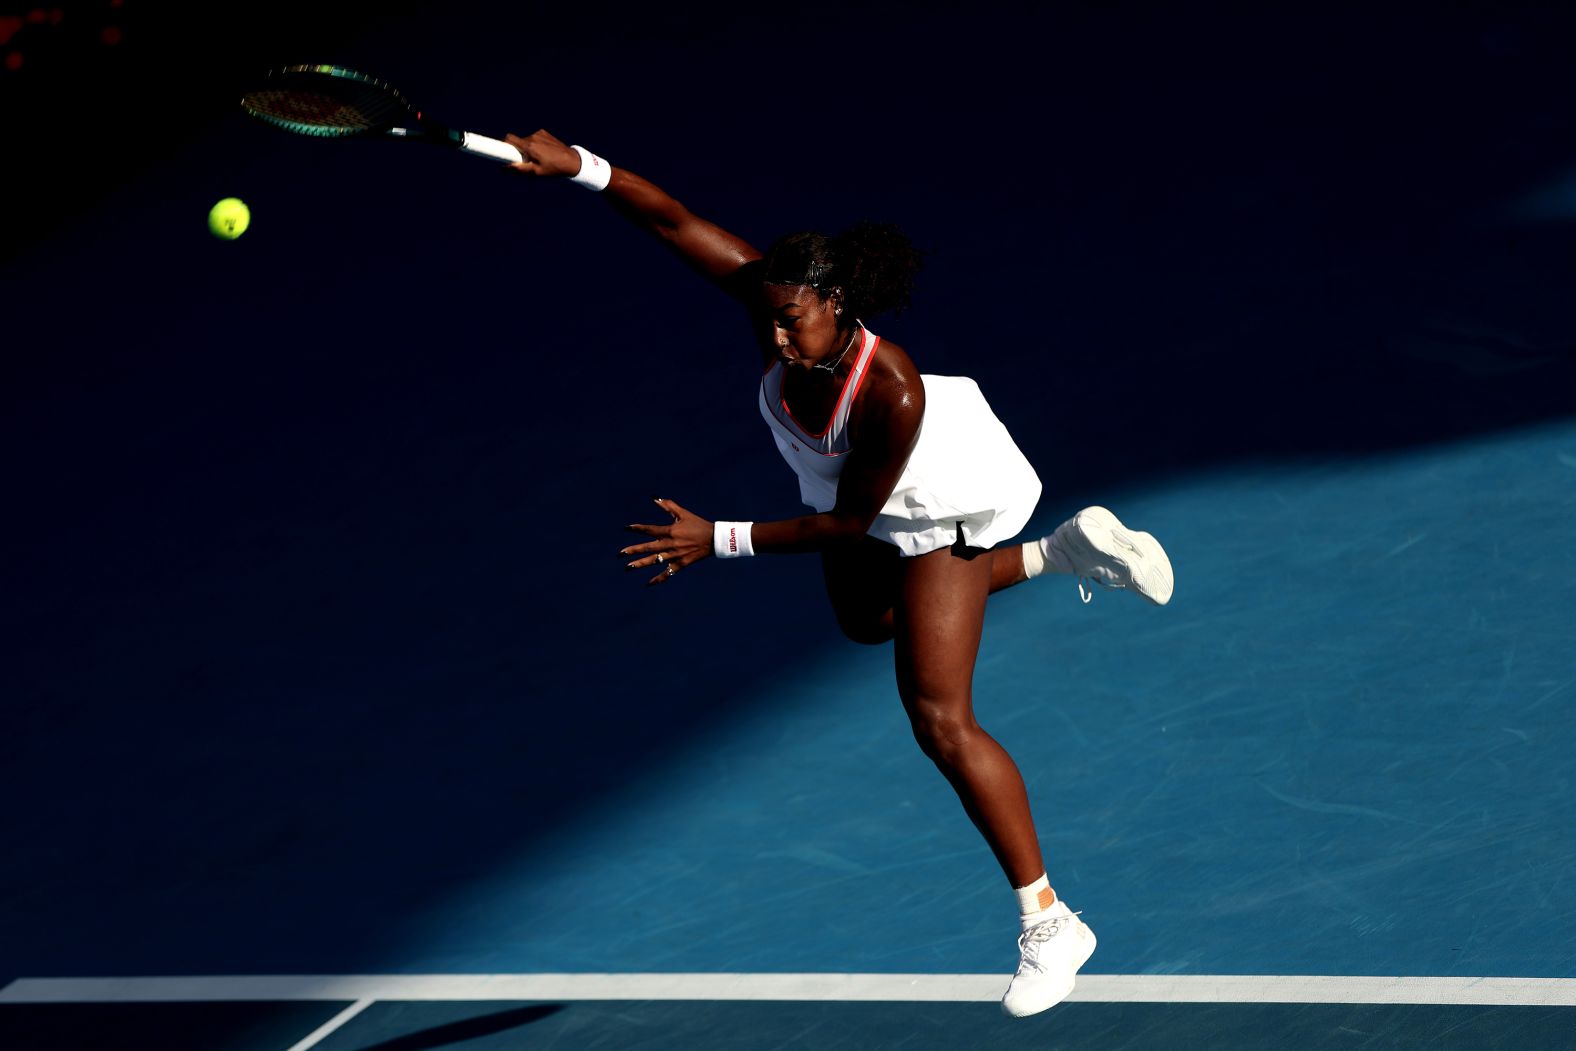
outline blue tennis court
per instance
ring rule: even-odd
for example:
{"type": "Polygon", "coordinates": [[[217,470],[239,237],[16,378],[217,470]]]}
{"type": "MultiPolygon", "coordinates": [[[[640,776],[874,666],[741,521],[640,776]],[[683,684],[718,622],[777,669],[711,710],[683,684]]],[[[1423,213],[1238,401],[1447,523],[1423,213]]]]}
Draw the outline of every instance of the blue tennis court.
{"type": "Polygon", "coordinates": [[[992,597],[975,683],[977,714],[1023,769],[1053,884],[1101,939],[1069,1003],[1016,1023],[995,1005],[1016,962],[1014,897],[950,788],[915,746],[893,684],[892,650],[843,640],[810,557],[707,563],[675,586],[644,590],[616,553],[658,494],[713,517],[786,518],[799,506],[756,413],[748,328],[712,292],[575,189],[516,183],[473,161],[376,144],[291,141],[225,111],[3,261],[12,314],[0,400],[0,463],[8,488],[1,587],[0,1047],[24,1049],[817,1048],[1516,1047],[1576,1046],[1576,913],[1564,904],[1576,864],[1576,548],[1576,333],[1566,308],[1576,260],[1565,16],[1531,7],[1412,14],[1050,9],[1028,15],[813,5],[794,20],[700,8],[632,29],[567,10],[545,20],[412,9],[312,41],[486,128],[579,135],[762,241],[797,226],[890,218],[932,251],[912,310],[885,326],[932,372],[974,376],[1046,484],[1027,538],[1096,503],[1164,539],[1178,578],[1165,609],[1051,576],[992,597]],[[742,130],[758,95],[715,90],[705,63],[773,39],[809,83],[835,82],[815,17],[833,17],[853,49],[905,57],[905,79],[858,77],[840,88],[864,162],[809,175],[742,130]],[[942,170],[929,161],[947,127],[983,144],[1021,144],[1022,178],[942,170]],[[255,226],[231,245],[201,227],[208,204],[231,193],[249,199],[255,226]],[[594,59],[617,69],[563,98],[548,90],[594,59]],[[1004,92],[1041,105],[1042,121],[989,104],[1004,92]]]}

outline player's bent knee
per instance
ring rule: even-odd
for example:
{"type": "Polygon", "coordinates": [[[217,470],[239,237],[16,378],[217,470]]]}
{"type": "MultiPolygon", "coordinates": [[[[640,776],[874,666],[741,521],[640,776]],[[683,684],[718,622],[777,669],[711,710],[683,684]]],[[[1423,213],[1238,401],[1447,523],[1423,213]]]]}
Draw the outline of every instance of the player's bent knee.
{"type": "Polygon", "coordinates": [[[867,645],[878,645],[891,641],[894,637],[894,632],[890,617],[882,618],[850,618],[838,617],[838,623],[845,636],[854,642],[867,645]]]}

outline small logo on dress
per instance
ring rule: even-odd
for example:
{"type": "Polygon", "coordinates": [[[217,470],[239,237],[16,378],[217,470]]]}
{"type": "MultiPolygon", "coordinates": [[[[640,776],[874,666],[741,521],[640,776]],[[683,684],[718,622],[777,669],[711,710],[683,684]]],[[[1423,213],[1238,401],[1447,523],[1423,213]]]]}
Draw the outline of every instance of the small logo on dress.
{"type": "Polygon", "coordinates": [[[797,444],[791,443],[791,448],[796,452],[800,450],[797,444]]]}

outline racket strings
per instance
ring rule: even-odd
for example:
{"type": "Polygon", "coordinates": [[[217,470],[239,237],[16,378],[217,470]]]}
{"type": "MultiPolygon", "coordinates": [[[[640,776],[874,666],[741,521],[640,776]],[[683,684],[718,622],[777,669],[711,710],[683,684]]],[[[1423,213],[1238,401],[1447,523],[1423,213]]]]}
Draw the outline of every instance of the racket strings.
{"type": "Polygon", "coordinates": [[[242,106],[252,116],[290,131],[313,135],[350,135],[386,128],[397,124],[414,122],[416,115],[407,102],[392,89],[378,83],[310,73],[270,77],[272,83],[243,95],[242,106]]]}

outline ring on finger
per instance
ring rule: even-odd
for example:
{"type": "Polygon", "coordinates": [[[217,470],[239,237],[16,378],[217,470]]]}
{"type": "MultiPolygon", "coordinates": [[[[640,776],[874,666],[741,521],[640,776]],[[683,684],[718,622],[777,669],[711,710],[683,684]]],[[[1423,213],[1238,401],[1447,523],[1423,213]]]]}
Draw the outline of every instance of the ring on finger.
{"type": "Polygon", "coordinates": [[[665,575],[669,577],[675,575],[678,567],[674,564],[670,563],[666,565],[665,571],[665,575]]]}
{"type": "Polygon", "coordinates": [[[665,562],[665,554],[659,552],[656,557],[656,559],[659,564],[665,562]]]}

